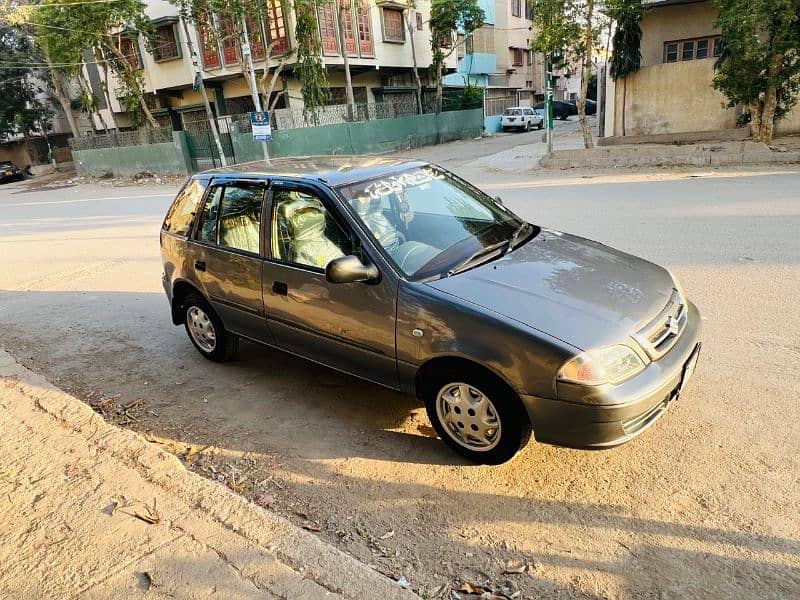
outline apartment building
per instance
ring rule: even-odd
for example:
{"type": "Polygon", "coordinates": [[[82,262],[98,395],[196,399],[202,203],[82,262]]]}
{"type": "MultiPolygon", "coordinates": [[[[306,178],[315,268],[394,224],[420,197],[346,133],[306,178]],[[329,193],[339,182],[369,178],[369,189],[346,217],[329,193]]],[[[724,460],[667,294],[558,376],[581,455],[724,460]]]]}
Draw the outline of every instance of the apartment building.
{"type": "MultiPolygon", "coordinates": [[[[624,81],[607,78],[607,109],[605,115],[605,131],[608,136],[640,136],[696,132],[712,133],[735,128],[743,107],[731,107],[726,97],[713,87],[715,61],[722,51],[721,30],[716,26],[717,12],[710,0],[644,0],[645,10],[641,25],[641,68],[624,81]]],[[[795,108],[775,124],[778,134],[795,134],[800,132],[800,109],[795,108]]]]}
{"type": "MultiPolygon", "coordinates": [[[[163,124],[180,128],[182,123],[202,119],[205,114],[201,94],[196,88],[189,41],[200,58],[202,79],[214,111],[219,115],[240,114],[254,109],[240,44],[232,33],[233,25],[226,15],[209,15],[197,26],[180,18],[176,6],[163,0],[145,0],[147,13],[157,33],[155,44],[149,49],[142,38],[134,32],[124,32],[120,37],[120,49],[132,64],[142,69],[145,92],[151,96],[154,117],[163,124]]],[[[409,4],[392,0],[351,0],[351,8],[343,28],[345,51],[348,57],[356,102],[414,101],[412,42],[423,84],[427,84],[428,68],[432,60],[429,25],[430,1],[418,0],[412,9],[409,4]]],[[[264,16],[247,23],[251,44],[251,53],[259,78],[266,68],[272,72],[281,61],[284,65],[268,104],[278,109],[302,109],[301,83],[295,76],[297,42],[294,31],[294,14],[283,11],[281,0],[264,0],[264,16]]],[[[327,2],[318,5],[318,23],[324,63],[327,67],[331,103],[343,103],[345,98],[345,79],[335,4],[327,2]]],[[[90,59],[85,66],[87,78],[100,102],[104,119],[122,129],[131,126],[115,77],[90,59]],[[110,98],[104,98],[103,83],[107,77],[110,98]]],[[[454,55],[447,66],[454,69],[457,60],[454,55]]]]}
{"type": "Polygon", "coordinates": [[[444,85],[455,88],[472,85],[484,88],[486,127],[487,131],[499,131],[499,117],[505,108],[519,104],[531,105],[543,99],[545,91],[543,57],[531,51],[530,46],[534,33],[534,21],[525,0],[478,0],[485,15],[484,25],[461,40],[457,53],[458,61],[457,71],[444,77],[444,85]]]}

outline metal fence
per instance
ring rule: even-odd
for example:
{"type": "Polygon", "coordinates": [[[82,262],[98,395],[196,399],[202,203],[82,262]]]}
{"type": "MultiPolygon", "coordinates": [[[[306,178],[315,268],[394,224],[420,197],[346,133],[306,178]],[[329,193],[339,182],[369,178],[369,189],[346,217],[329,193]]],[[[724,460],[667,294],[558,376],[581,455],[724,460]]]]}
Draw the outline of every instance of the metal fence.
{"type": "MultiPolygon", "coordinates": [[[[411,116],[420,114],[415,97],[404,97],[377,103],[358,103],[351,107],[346,104],[340,104],[320,107],[311,110],[297,109],[278,109],[270,112],[272,128],[276,130],[287,130],[337,124],[362,122],[411,116]]],[[[172,141],[172,130],[168,126],[155,129],[146,128],[135,131],[91,135],[70,139],[70,146],[75,150],[119,147],[168,142],[172,141]]],[[[229,134],[235,131],[248,133],[252,130],[248,112],[244,114],[221,116],[216,119],[220,134],[229,134]]],[[[207,119],[205,117],[182,122],[186,133],[197,138],[210,136],[211,130],[207,119]]],[[[446,93],[443,98],[442,110],[447,111],[481,107],[481,103],[464,101],[459,94],[446,93]]],[[[432,95],[425,95],[423,99],[423,114],[435,112],[435,100],[432,95]]]]}
{"type": "Polygon", "coordinates": [[[74,150],[98,149],[170,142],[173,141],[172,130],[166,126],[159,128],[145,128],[133,131],[123,132],[113,132],[105,134],[96,134],[73,138],[69,140],[70,147],[74,150]]]}

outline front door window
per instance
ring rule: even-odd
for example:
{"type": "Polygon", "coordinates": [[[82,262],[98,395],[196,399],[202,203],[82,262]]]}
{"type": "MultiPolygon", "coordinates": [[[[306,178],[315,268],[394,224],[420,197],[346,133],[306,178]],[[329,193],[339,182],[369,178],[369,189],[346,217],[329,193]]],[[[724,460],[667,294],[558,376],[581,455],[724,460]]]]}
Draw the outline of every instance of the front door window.
{"type": "Polygon", "coordinates": [[[281,261],[323,270],[330,261],[343,256],[352,250],[352,241],[332,216],[319,197],[310,192],[295,190],[278,190],[273,195],[272,256],[281,261]]]}

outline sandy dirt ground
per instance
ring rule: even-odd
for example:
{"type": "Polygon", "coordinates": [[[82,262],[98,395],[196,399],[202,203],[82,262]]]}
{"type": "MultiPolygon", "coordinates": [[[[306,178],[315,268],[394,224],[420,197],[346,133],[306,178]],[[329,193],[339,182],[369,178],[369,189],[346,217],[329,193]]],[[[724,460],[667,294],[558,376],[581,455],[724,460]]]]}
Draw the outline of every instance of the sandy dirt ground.
{"type": "Polygon", "coordinates": [[[182,329],[172,326],[162,289],[157,233],[175,186],[60,185],[33,190],[20,183],[0,188],[0,344],[21,362],[83,399],[110,419],[133,428],[179,456],[191,468],[286,516],[394,579],[405,577],[423,597],[434,597],[468,582],[528,598],[784,598],[800,596],[800,426],[798,417],[800,340],[800,169],[594,173],[501,172],[481,162],[483,140],[419,153],[447,164],[504,201],[531,222],[584,235],[662,263],[677,274],[704,315],[704,348],[697,374],[670,413],[644,435],[619,448],[595,453],[531,444],[513,461],[495,468],[464,463],[435,438],[419,401],[247,342],[235,362],[218,366],[200,358],[182,329]]]}

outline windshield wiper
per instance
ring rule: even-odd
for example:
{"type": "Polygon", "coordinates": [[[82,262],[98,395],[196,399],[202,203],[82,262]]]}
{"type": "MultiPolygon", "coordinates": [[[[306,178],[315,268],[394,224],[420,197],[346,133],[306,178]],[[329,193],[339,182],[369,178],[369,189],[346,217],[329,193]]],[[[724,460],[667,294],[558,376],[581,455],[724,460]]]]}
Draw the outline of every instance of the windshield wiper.
{"type": "Polygon", "coordinates": [[[492,245],[484,247],[474,253],[450,269],[446,274],[450,276],[476,266],[484,258],[496,252],[508,244],[509,242],[505,240],[492,245]]]}
{"type": "Polygon", "coordinates": [[[527,231],[532,228],[531,224],[523,221],[519,227],[515,231],[508,242],[508,245],[505,251],[505,253],[511,252],[523,239],[523,233],[527,231]]]}

